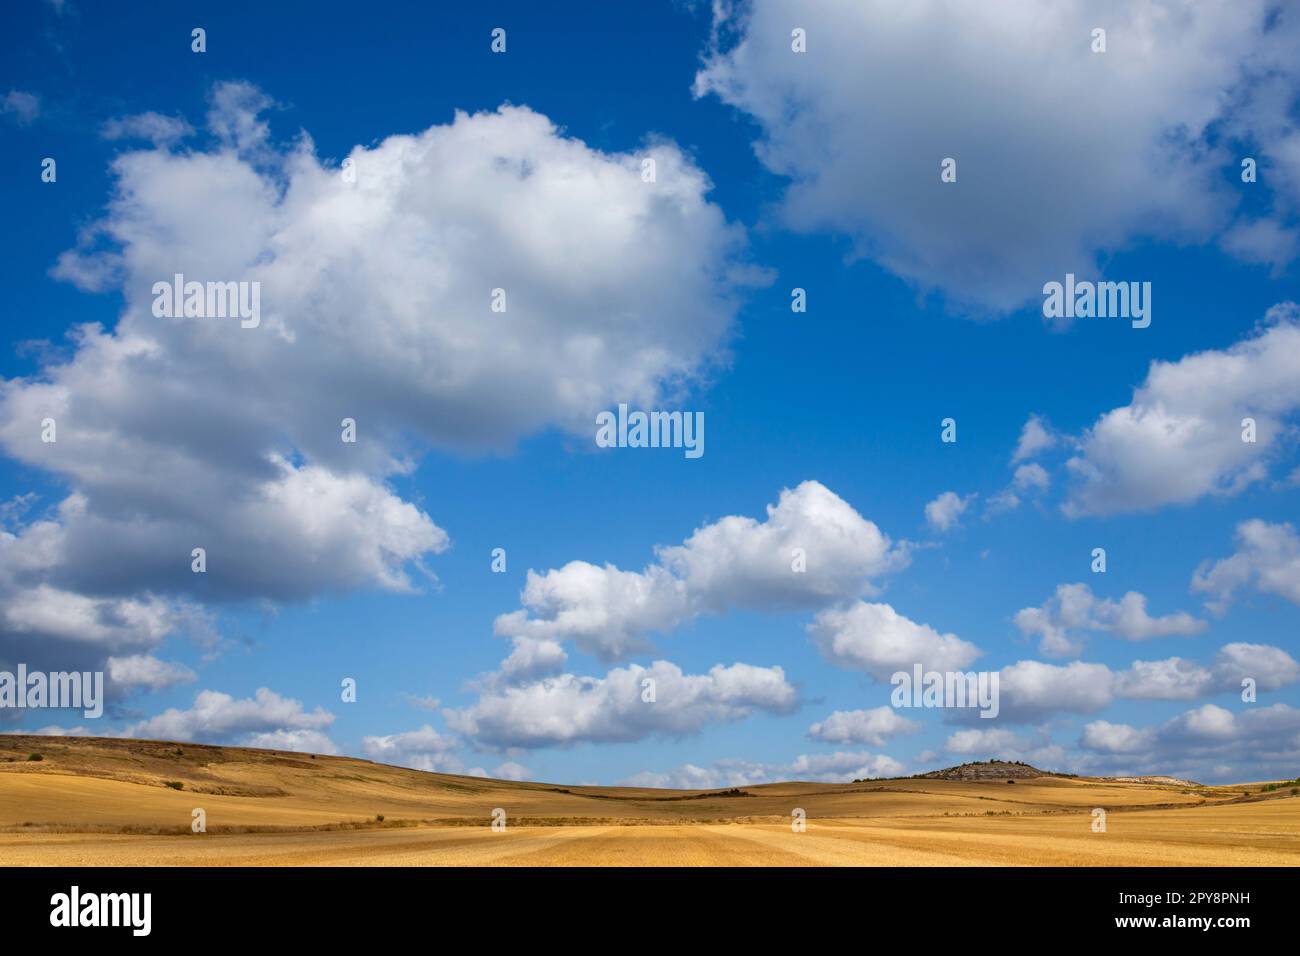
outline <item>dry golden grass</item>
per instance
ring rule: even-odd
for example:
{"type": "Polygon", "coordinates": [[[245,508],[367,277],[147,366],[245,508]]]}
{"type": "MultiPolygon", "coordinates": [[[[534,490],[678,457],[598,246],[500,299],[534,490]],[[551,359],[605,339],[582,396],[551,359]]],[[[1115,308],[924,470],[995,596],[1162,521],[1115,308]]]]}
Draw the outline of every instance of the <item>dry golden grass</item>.
{"type": "Polygon", "coordinates": [[[1300,865],[1300,800],[1284,789],[1260,796],[1259,785],[1208,788],[1054,777],[992,782],[908,779],[854,784],[787,783],[745,787],[740,794],[608,787],[570,787],[425,773],[348,758],[134,740],[0,736],[0,862],[13,865],[851,865],[1300,865]],[[798,806],[807,814],[807,832],[792,833],[789,815],[798,806]],[[205,810],[208,833],[190,833],[191,811],[205,810]],[[508,814],[505,833],[491,831],[491,813],[500,806],[508,814]],[[1092,809],[1108,812],[1106,833],[1092,832],[1092,809]]]}

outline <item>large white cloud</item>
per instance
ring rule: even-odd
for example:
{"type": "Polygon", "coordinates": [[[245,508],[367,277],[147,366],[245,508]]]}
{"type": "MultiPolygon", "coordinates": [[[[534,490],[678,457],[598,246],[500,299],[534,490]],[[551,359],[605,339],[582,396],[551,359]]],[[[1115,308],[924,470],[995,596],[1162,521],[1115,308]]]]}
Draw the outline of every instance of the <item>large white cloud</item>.
{"type": "Polygon", "coordinates": [[[653,737],[679,737],[697,733],[709,724],[736,721],[760,711],[776,714],[790,713],[797,703],[797,693],[780,667],[758,667],[741,663],[714,667],[704,674],[686,674],[676,665],[662,659],[646,667],[635,664],[609,671],[603,678],[563,674],[524,684],[487,689],[469,708],[445,711],[449,727],[485,749],[523,749],[569,745],[585,742],[627,742],[653,737]],[[653,700],[647,699],[646,680],[653,681],[653,700]]]}
{"type": "Polygon", "coordinates": [[[939,287],[955,302],[978,309],[1009,309],[1040,295],[1043,283],[1068,273],[1095,275],[1100,251],[1120,249],[1141,236],[1192,242],[1230,233],[1229,249],[1252,261],[1276,261],[1284,243],[1264,251],[1249,226],[1262,221],[1294,245],[1294,201],[1300,199],[1295,118],[1288,108],[1300,87],[1296,12],[1264,0],[1224,4],[1174,0],[965,3],[958,0],[834,0],[812,4],[790,0],[715,4],[715,41],[695,82],[696,95],[714,94],[752,116],[762,132],[755,151],[769,169],[792,180],[779,210],[784,223],[802,230],[832,230],[852,238],[854,250],[923,287],[939,287]],[[1239,192],[1228,184],[1240,157],[1227,146],[1228,136],[1248,140],[1267,168],[1255,190],[1277,183],[1279,201],[1270,219],[1233,221],[1239,192]],[[958,160],[957,183],[940,183],[940,161],[958,160]],[[1092,29],[1107,28],[1107,52],[1091,52],[1092,29]],[[791,31],[806,30],[807,53],[791,52],[791,31]]]}
{"type": "Polygon", "coordinates": [[[904,671],[910,674],[918,663],[927,671],[959,671],[964,669],[981,653],[976,646],[951,634],[944,634],[927,625],[914,622],[898,613],[888,604],[861,602],[829,609],[818,614],[808,630],[813,641],[824,657],[838,666],[867,673],[880,681],[887,681],[894,672],[904,671]]]}
{"type": "Polygon", "coordinates": [[[1061,666],[1026,659],[1000,670],[1000,718],[1010,722],[1035,722],[1058,713],[1094,713],[1109,705],[1114,697],[1114,674],[1104,664],[1076,662],[1061,666]]]}
{"type": "Polygon", "coordinates": [[[523,609],[497,617],[496,634],[514,639],[520,664],[531,666],[540,651],[552,663],[558,658],[553,647],[540,648],[527,642],[574,642],[580,649],[610,660],[648,648],[650,634],[670,631],[701,613],[720,613],[728,609],[765,610],[818,607],[873,591],[873,580],[906,564],[907,548],[893,544],[879,528],[819,482],[807,481],[781,492],[777,504],[768,506],[766,521],[731,515],[699,528],[680,545],[656,549],[658,561],[639,573],[577,560],[543,573],[529,571],[522,597],[523,609]]]}
{"type": "MultiPolygon", "coordinates": [[[[594,434],[594,414],[621,401],[639,405],[673,401],[723,361],[742,289],[760,277],[744,260],[745,236],[707,199],[708,179],[675,145],[654,141],[635,153],[605,154],[563,134],[548,118],[521,106],[472,115],[350,151],[348,174],[317,157],[307,135],[282,146],[261,114],[271,100],[246,84],[223,84],[214,91],[207,138],[187,148],[126,151],[113,162],[114,191],[105,213],[58,262],[53,274],[89,290],[120,292],[123,304],[113,328],[86,322],[35,376],[0,381],[0,450],[73,489],[60,506],[0,537],[0,653],[43,634],[43,652],[99,634],[108,651],[149,650],[186,615],[187,601],[293,600],[364,587],[410,590],[426,558],[449,547],[449,534],[392,487],[425,448],[466,451],[506,448],[522,437],[553,425],[594,434]],[[179,273],[196,282],[260,282],[261,323],[245,329],[237,319],[156,317],[153,287],[179,273]],[[191,550],[207,551],[207,573],[191,574],[191,550]],[[356,420],[357,442],[340,441],[343,418],[356,420]],[[505,289],[506,312],[491,311],[493,289],[505,289]],[[57,441],[41,440],[46,418],[56,422],[57,441]],[[641,177],[644,157],[657,163],[653,183],[641,177]]],[[[108,125],[108,135],[145,135],[164,145],[189,132],[184,123],[140,117],[108,125]]]]}
{"type": "Polygon", "coordinates": [[[1174,362],[1153,361],[1143,384],[1134,391],[1131,403],[1103,414],[1081,437],[1079,450],[1067,463],[1074,483],[1064,507],[1067,515],[1102,515],[1151,509],[1166,505],[1191,503],[1206,495],[1233,495],[1268,476],[1270,464],[1283,454],[1300,408],[1300,311],[1293,302],[1272,307],[1262,325],[1250,336],[1225,349],[1190,354],[1174,362]],[[1254,441],[1244,440],[1243,419],[1255,419],[1254,441]]]}
{"type": "Polygon", "coordinates": [[[819,606],[834,600],[872,592],[872,580],[907,564],[907,548],[893,545],[888,536],[836,494],[817,481],[804,481],[793,489],[783,489],[776,504],[767,506],[766,521],[732,515],[697,529],[681,546],[659,549],[660,562],[680,578],[704,606],[717,609],[733,606],[756,609],[819,606]],[[796,548],[804,554],[803,570],[797,570],[794,561],[796,548]]]}
{"type": "MultiPolygon", "coordinates": [[[[594,433],[594,412],[615,402],[650,403],[664,396],[664,382],[697,374],[725,343],[737,308],[731,294],[749,273],[738,258],[744,235],[705,199],[709,180],[673,145],[657,143],[636,154],[604,154],[562,134],[547,118],[522,107],[455,117],[451,123],[351,151],[355,183],[315,158],[308,140],[278,152],[254,112],[267,104],[252,91],[222,87],[211,123],[226,141],[213,151],[125,153],[115,163],[118,193],[91,236],[111,240],[109,250],[68,253],[59,268],[73,281],[109,275],[127,299],[116,333],[133,333],[178,368],[166,380],[188,398],[205,385],[227,406],[224,416],[204,428],[223,436],[236,424],[254,462],[266,446],[285,439],[314,459],[355,467],[357,460],[382,461],[411,433],[443,447],[498,447],[555,422],[594,433]],[[152,284],[177,272],[199,280],[256,280],[262,283],[263,325],[254,331],[233,322],[154,318],[152,284]],[[356,417],[363,440],[349,449],[338,441],[338,420],[356,417]],[[655,183],[641,180],[643,157],[657,160],[655,183]],[[491,311],[491,293],[505,289],[507,312],[491,311]]],[[[122,422],[116,406],[94,420],[122,422]]]]}

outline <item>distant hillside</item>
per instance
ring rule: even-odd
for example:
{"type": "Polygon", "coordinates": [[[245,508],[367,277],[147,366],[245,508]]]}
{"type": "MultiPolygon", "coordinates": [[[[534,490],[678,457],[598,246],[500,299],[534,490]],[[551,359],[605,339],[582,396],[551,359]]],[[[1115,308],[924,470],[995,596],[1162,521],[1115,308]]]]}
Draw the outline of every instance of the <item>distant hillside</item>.
{"type": "Polygon", "coordinates": [[[992,760],[964,764],[917,775],[915,779],[932,779],[974,781],[984,781],[1002,779],[1028,779],[1051,776],[1069,776],[1058,774],[1051,774],[1021,762],[992,760]]]}
{"type": "Polygon", "coordinates": [[[166,741],[0,734],[0,860],[5,865],[443,865],[954,865],[966,863],[985,865],[1295,865],[1300,858],[1300,780],[1190,789],[1162,782],[1121,782],[1048,773],[1020,762],[991,761],[940,770],[918,777],[839,783],[796,781],[705,790],[569,785],[431,773],[347,757],[166,741]],[[1097,807],[1113,815],[1114,838],[1097,839],[1090,825],[1097,807]]]}
{"type": "Polygon", "coordinates": [[[1075,775],[1041,770],[1023,762],[1016,761],[990,760],[966,763],[960,765],[914,775],[911,779],[928,779],[970,781],[1012,780],[1055,777],[1150,785],[1186,787],[1203,787],[1199,782],[1167,775],[1135,775],[1080,778],[1075,775]]]}
{"type": "Polygon", "coordinates": [[[1192,787],[1199,787],[1204,786],[1196,781],[1164,775],[1144,775],[1142,776],[1119,776],[1096,778],[1099,779],[1124,783],[1140,783],[1192,787]]]}

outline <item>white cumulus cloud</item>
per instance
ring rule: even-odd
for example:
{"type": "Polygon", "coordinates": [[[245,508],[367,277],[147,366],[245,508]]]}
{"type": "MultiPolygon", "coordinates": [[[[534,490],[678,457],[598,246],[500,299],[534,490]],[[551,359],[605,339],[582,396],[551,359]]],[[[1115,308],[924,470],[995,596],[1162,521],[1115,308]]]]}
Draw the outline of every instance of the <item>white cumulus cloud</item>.
{"type": "Polygon", "coordinates": [[[427,724],[414,731],[381,736],[367,736],[362,739],[362,750],[368,758],[381,762],[431,772],[464,773],[464,767],[457,754],[460,744],[453,738],[439,733],[427,724]]]}
{"type": "Polygon", "coordinates": [[[919,728],[919,724],[901,716],[892,707],[882,706],[870,710],[836,711],[810,727],[807,734],[810,738],[829,743],[854,744],[864,744],[877,747],[882,746],[892,737],[913,732],[919,728]]]}
{"type": "Polygon", "coordinates": [[[160,714],[129,726],[124,732],[124,736],[152,739],[232,744],[300,750],[305,742],[327,754],[335,751],[323,733],[335,720],[334,715],[318,707],[312,712],[305,711],[300,701],[284,697],[264,687],[258,689],[252,698],[238,699],[223,692],[204,690],[197,695],[191,708],[184,710],[170,708],[160,714]]]}
{"type": "Polygon", "coordinates": [[[723,364],[741,299],[761,275],[746,260],[746,236],[706,197],[712,184],[684,151],[658,139],[631,153],[606,153],[566,135],[545,115],[507,105],[352,148],[347,169],[318,155],[307,133],[281,143],[265,114],[273,101],[248,83],[216,86],[206,124],[183,151],[168,147],[190,131],[184,119],[149,112],[109,122],[105,136],[154,140],[156,148],[130,149],[114,158],[109,202],[52,272],[85,290],[118,292],[123,305],[113,324],[86,320],[31,376],[0,380],[0,452],[72,490],[50,513],[0,536],[0,655],[38,650],[26,659],[45,662],[79,654],[91,667],[104,665],[96,640],[114,653],[148,651],[192,617],[185,602],[297,601],[362,588],[412,591],[451,539],[429,514],[393,489],[427,449],[461,454],[508,448],[523,437],[556,426],[589,435],[596,412],[622,401],[639,406],[671,401],[723,364]],[[155,283],[186,281],[257,284],[261,312],[256,328],[232,319],[156,315],[155,283]],[[206,573],[191,573],[191,551],[206,549],[206,573]],[[356,421],[357,442],[340,442],[343,419],[356,421]],[[656,181],[642,181],[641,160],[656,160],[656,181]],[[493,289],[504,289],[508,311],[492,312],[493,289]],[[57,441],[41,441],[47,418],[56,423],[57,441]]]}
{"type": "Polygon", "coordinates": [[[1238,524],[1235,534],[1238,550],[1229,557],[1213,563],[1203,562],[1193,575],[1192,590],[1210,595],[1208,606],[1216,612],[1224,611],[1236,593],[1243,587],[1252,586],[1258,591],[1273,594],[1300,605],[1300,539],[1293,526],[1287,523],[1269,523],[1255,518],[1238,524]]]}
{"type": "Polygon", "coordinates": [[[634,664],[609,671],[603,678],[564,674],[544,678],[532,683],[488,689],[468,708],[446,711],[448,726],[486,749],[530,749],[590,742],[628,742],[654,737],[679,737],[697,733],[709,724],[737,721],[758,712],[787,715],[797,704],[797,693],[780,667],[758,667],[742,663],[715,666],[703,674],[685,674],[676,664],[660,660],[647,667],[634,664]],[[653,681],[654,700],[646,700],[644,681],[653,681]]]}
{"type": "Polygon", "coordinates": [[[578,561],[541,573],[530,570],[521,598],[525,608],[497,617],[494,631],[517,642],[508,666],[532,671],[539,654],[547,667],[562,659],[555,645],[566,640],[608,661],[649,648],[649,635],[669,632],[702,613],[721,613],[731,608],[758,611],[817,607],[873,591],[873,580],[907,564],[907,551],[825,486],[812,480],[781,492],[777,504],[768,506],[766,520],[731,515],[699,528],[680,545],[657,548],[657,561],[639,572],[578,561]]]}
{"type": "MultiPolygon", "coordinates": [[[[1297,122],[1290,108],[1300,87],[1296,12],[1266,0],[1224,4],[1177,0],[962,3],[951,0],[825,0],[755,0],[751,3],[716,3],[713,41],[694,83],[697,96],[714,95],[752,117],[760,129],[755,151],[767,169],[790,180],[778,214],[788,227],[840,233],[852,239],[854,255],[868,257],[924,289],[939,288],[951,302],[971,311],[1008,310],[1038,297],[1045,282],[1069,272],[1095,277],[1101,255],[1145,237],[1179,242],[1208,240],[1254,220],[1237,214],[1238,194],[1224,176],[1238,164],[1230,139],[1248,140],[1279,172],[1278,183],[1295,183],[1297,122]],[[940,163],[947,157],[957,160],[957,182],[940,182],[940,163]],[[1093,53],[1091,31],[1100,24],[1107,29],[1107,52],[1093,53]],[[807,53],[791,52],[791,31],[806,30],[807,53]]],[[[1294,231],[1296,187],[1283,184],[1264,218],[1294,231]]]]}
{"type": "Polygon", "coordinates": [[[1066,463],[1073,481],[1064,509],[1069,516],[1100,515],[1149,510],[1167,505],[1188,504],[1208,495],[1230,496],[1267,477],[1270,464],[1287,450],[1286,438],[1300,411],[1300,310],[1291,302],[1271,308],[1264,323],[1250,336],[1225,349],[1193,353],[1173,362],[1155,361],[1129,404],[1104,413],[1081,437],[1077,453],[1066,463]],[[1244,440],[1246,418],[1254,419],[1254,441],[1244,440]]]}
{"type": "Polygon", "coordinates": [[[927,625],[912,621],[885,604],[858,601],[847,606],[832,608],[818,614],[808,630],[813,641],[824,657],[838,666],[867,673],[879,681],[886,681],[897,671],[912,672],[914,665],[919,664],[927,671],[961,671],[981,653],[976,646],[950,633],[944,634],[927,625]]]}
{"type": "Polygon", "coordinates": [[[1147,612],[1147,598],[1139,592],[1128,591],[1118,600],[1098,598],[1086,583],[1059,585],[1053,596],[1041,606],[1021,609],[1014,617],[1015,624],[1024,634],[1040,638],[1040,649],[1043,654],[1054,657],[1078,656],[1082,648],[1081,632],[1098,632],[1111,634],[1132,641],[1143,641],[1166,636],[1188,636],[1198,634],[1206,628],[1207,623],[1185,612],[1175,612],[1155,618],[1147,612]]]}

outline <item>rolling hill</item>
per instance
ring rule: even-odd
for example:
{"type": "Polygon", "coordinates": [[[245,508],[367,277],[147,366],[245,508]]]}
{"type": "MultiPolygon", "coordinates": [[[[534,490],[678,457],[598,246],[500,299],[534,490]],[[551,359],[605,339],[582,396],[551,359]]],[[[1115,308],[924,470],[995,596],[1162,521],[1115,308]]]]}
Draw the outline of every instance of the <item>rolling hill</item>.
{"type": "Polygon", "coordinates": [[[1260,783],[1215,787],[1138,778],[1123,780],[1058,776],[1019,763],[970,764],[909,778],[831,784],[794,781],[709,791],[575,786],[429,773],[353,758],[182,743],[103,738],[0,735],[0,862],[14,864],[456,864],[717,865],[920,864],[1300,864],[1300,800],[1284,785],[1263,793],[1260,783]],[[201,811],[206,832],[193,833],[194,811],[201,811]],[[1097,810],[1106,812],[1106,830],[1094,829],[1097,810]],[[505,829],[493,830],[493,814],[504,815],[505,829]],[[791,826],[799,811],[806,822],[802,832],[791,826]]]}

